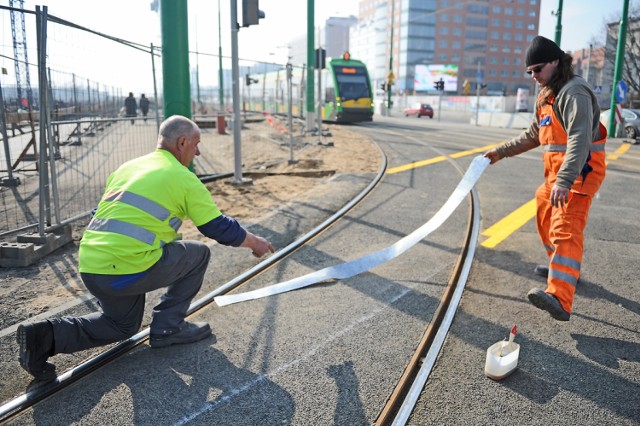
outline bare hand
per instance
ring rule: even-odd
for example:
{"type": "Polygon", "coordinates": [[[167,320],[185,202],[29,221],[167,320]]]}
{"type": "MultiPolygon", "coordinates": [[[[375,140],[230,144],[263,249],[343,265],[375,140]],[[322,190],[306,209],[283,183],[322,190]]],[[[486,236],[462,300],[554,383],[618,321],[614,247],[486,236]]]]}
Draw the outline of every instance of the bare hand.
{"type": "Polygon", "coordinates": [[[566,188],[556,185],[554,185],[551,191],[550,197],[550,201],[553,206],[558,208],[562,207],[568,203],[570,196],[570,190],[566,188]]]}
{"type": "Polygon", "coordinates": [[[496,149],[492,149],[484,153],[484,157],[490,159],[490,164],[493,164],[500,160],[501,158],[498,153],[496,149]]]}
{"type": "Polygon", "coordinates": [[[271,243],[270,243],[264,238],[253,234],[248,231],[246,237],[240,247],[246,247],[251,249],[254,256],[261,257],[267,253],[271,252],[272,253],[275,251],[271,243]]]}

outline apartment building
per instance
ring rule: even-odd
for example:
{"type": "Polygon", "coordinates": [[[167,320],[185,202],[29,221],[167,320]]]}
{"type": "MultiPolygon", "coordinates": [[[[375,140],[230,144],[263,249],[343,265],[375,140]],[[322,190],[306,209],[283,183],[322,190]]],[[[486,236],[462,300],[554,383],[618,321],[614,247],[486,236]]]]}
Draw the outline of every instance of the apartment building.
{"type": "Polygon", "coordinates": [[[486,85],[486,94],[515,94],[518,88],[528,88],[533,94],[534,84],[530,77],[525,74],[524,54],[531,40],[537,35],[541,0],[360,0],[358,23],[351,27],[351,54],[368,64],[372,79],[377,88],[387,80],[391,71],[394,78],[394,92],[398,94],[415,92],[416,65],[456,65],[458,70],[457,87],[451,92],[463,94],[463,82],[467,79],[474,94],[477,82],[486,85]]]}

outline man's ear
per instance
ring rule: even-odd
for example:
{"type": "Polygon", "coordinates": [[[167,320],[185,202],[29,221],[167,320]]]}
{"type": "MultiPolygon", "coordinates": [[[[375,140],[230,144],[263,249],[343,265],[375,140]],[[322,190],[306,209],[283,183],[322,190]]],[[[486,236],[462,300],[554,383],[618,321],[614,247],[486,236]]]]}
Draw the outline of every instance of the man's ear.
{"type": "Polygon", "coordinates": [[[182,136],[178,138],[177,143],[176,145],[178,149],[182,150],[186,144],[186,137],[184,136],[182,136]]]}

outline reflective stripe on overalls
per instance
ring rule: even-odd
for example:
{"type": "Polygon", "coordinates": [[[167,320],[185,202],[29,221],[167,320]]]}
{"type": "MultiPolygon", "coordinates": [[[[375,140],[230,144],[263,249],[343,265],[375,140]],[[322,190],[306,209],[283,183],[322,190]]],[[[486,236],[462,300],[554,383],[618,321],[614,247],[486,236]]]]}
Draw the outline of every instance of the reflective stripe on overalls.
{"type": "Polygon", "coordinates": [[[591,144],[589,156],[580,174],[571,187],[568,204],[560,208],[552,207],[550,200],[551,190],[557,179],[557,174],[564,161],[567,145],[567,134],[554,113],[553,106],[553,98],[538,110],[539,130],[539,139],[544,151],[543,156],[545,181],[536,191],[537,210],[536,221],[538,233],[550,259],[546,292],[555,295],[567,312],[571,312],[577,282],[579,278],[583,253],[584,231],[592,198],[598,190],[605,176],[605,155],[606,129],[600,124],[600,139],[591,144]]]}
{"type": "MultiPolygon", "coordinates": [[[[130,237],[147,244],[153,246],[156,238],[154,233],[140,226],[116,219],[99,219],[94,217],[87,227],[87,229],[97,231],[111,232],[130,237]]],[[[110,202],[117,201],[138,208],[162,222],[170,218],[171,214],[168,210],[161,205],[143,196],[126,191],[118,191],[110,194],[106,194],[103,200],[110,202]]],[[[167,224],[176,231],[180,228],[182,221],[176,217],[172,217],[167,224]]],[[[160,240],[160,247],[164,246],[165,242],[160,240]]]]}

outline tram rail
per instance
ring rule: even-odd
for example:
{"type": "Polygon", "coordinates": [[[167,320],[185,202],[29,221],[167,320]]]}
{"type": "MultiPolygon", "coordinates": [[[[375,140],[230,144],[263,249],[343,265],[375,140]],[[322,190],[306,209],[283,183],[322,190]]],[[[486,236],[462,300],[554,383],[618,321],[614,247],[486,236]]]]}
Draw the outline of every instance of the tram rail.
{"type": "MultiPolygon", "coordinates": [[[[439,353],[460,300],[474,253],[479,231],[479,211],[477,194],[474,187],[470,196],[470,212],[464,243],[450,278],[433,316],[424,333],[415,351],[388,400],[378,416],[376,424],[380,425],[397,424],[405,424],[413,408],[439,353]]],[[[63,390],[78,380],[119,358],[148,339],[150,328],[146,328],[130,338],[87,360],[60,375],[52,382],[39,385],[5,403],[0,406],[0,423],[16,417],[39,402],[63,390]]],[[[307,243],[339,220],[371,193],[381,180],[387,168],[387,159],[385,153],[380,149],[382,163],[376,176],[358,195],[338,211],[315,228],[267,259],[194,302],[190,306],[188,316],[212,304],[215,297],[228,293],[279,262],[307,243]]],[[[452,160],[449,160],[459,171],[460,167],[452,160]]]]}

